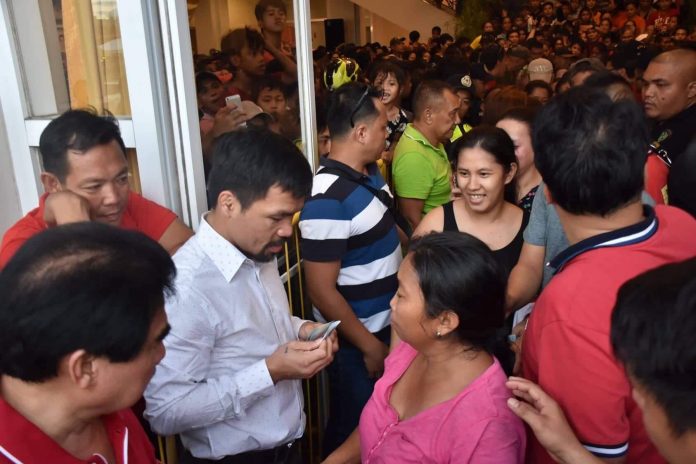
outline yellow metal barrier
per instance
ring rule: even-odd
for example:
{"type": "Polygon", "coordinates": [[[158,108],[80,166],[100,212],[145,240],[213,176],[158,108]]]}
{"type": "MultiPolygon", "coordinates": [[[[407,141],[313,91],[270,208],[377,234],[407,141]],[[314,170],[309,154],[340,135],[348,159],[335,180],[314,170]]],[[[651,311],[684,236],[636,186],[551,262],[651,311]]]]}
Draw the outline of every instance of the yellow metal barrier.
{"type": "MultiPolygon", "coordinates": [[[[293,218],[293,233],[291,239],[285,242],[284,251],[285,262],[284,271],[289,305],[291,313],[303,319],[308,319],[310,315],[305,303],[305,294],[300,245],[300,234],[298,225],[300,214],[298,211],[293,218]]],[[[307,424],[302,446],[303,453],[305,457],[304,461],[313,464],[320,458],[321,452],[320,448],[323,419],[321,415],[321,397],[318,377],[303,381],[305,397],[307,424]]]]}
{"type": "Polygon", "coordinates": [[[158,435],[157,440],[159,459],[162,464],[178,464],[178,456],[176,444],[176,436],[170,436],[164,437],[158,435]]]}

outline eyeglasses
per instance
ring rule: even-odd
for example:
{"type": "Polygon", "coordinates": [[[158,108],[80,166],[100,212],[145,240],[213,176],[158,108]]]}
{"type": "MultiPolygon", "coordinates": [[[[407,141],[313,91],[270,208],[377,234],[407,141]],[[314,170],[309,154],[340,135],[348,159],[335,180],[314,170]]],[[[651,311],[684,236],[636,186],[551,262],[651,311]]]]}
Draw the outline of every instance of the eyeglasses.
{"type": "Polygon", "coordinates": [[[355,127],[354,117],[359,110],[363,104],[367,97],[377,98],[381,98],[382,94],[382,91],[371,86],[367,86],[350,115],[350,120],[351,128],[355,127]]]}

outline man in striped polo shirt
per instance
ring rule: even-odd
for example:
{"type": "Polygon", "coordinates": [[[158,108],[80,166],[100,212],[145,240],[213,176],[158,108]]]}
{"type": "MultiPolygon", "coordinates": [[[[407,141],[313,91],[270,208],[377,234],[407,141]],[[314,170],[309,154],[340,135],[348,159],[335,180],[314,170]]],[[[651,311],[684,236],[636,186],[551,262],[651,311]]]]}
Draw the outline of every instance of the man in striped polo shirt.
{"type": "Polygon", "coordinates": [[[329,420],[324,441],[324,452],[328,454],[345,440],[356,427],[363,407],[371,395],[375,380],[382,373],[388,349],[390,326],[390,301],[398,287],[396,274],[402,257],[398,233],[393,215],[387,205],[393,203],[393,198],[375,163],[385,148],[387,115],[378,93],[362,84],[347,84],[333,92],[329,106],[327,120],[332,140],[331,152],[321,160],[321,167],[314,180],[311,198],[306,202],[301,214],[302,249],[308,290],[318,320],[339,320],[340,347],[329,373],[330,385],[330,405],[329,420]]]}

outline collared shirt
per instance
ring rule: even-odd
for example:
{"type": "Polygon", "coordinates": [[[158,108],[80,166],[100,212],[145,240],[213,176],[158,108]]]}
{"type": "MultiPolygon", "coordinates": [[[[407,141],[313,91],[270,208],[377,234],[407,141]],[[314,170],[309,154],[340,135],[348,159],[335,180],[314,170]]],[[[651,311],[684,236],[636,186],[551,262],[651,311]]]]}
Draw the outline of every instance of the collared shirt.
{"type": "Polygon", "coordinates": [[[303,434],[305,421],[300,380],[283,380],[274,385],[265,361],[280,345],[296,340],[300,326],[306,321],[290,316],[286,294],[279,276],[275,260],[263,263],[252,261],[211,227],[204,218],[196,235],[180,248],[173,258],[177,268],[176,295],[166,301],[165,307],[172,330],[164,342],[167,351],[145,393],[147,405],[145,415],[155,431],[163,435],[179,434],[185,447],[197,458],[215,459],[252,450],[269,449],[298,438],[303,434]]]}
{"type": "MultiPolygon", "coordinates": [[[[138,230],[158,242],[166,230],[174,221],[177,217],[175,213],[131,191],[129,195],[126,207],[119,227],[130,230],[138,230]]],[[[28,213],[16,223],[5,233],[0,246],[0,269],[5,265],[22,245],[31,237],[48,228],[44,218],[45,201],[49,194],[47,193],[40,197],[39,206],[28,213]]]]}
{"type": "MultiPolygon", "coordinates": [[[[645,205],[645,218],[636,224],[592,237],[575,244],[555,258],[551,264],[559,270],[542,292],[529,319],[522,351],[524,377],[537,383],[556,399],[565,412],[579,439],[589,451],[602,458],[614,458],[626,455],[626,461],[653,464],[665,462],[651,443],[644,427],[640,410],[631,396],[631,387],[624,368],[615,358],[610,341],[611,315],[619,288],[628,280],[650,269],[696,256],[696,220],[677,208],[658,205],[655,209],[645,205]]],[[[544,464],[554,462],[541,445],[531,437],[527,461],[544,464]]]]}
{"type": "Polygon", "coordinates": [[[449,201],[451,190],[451,167],[443,145],[433,146],[412,124],[408,124],[395,149],[395,155],[392,167],[392,173],[397,197],[424,200],[423,214],[449,201]]]}
{"type": "MultiPolygon", "coordinates": [[[[85,460],[76,458],[70,454],[35,425],[29,421],[0,397],[0,464],[30,464],[39,463],[62,464],[104,464],[105,460],[98,453],[85,460]]],[[[157,464],[153,448],[138,421],[129,408],[104,416],[103,421],[117,464],[157,464]]]]}

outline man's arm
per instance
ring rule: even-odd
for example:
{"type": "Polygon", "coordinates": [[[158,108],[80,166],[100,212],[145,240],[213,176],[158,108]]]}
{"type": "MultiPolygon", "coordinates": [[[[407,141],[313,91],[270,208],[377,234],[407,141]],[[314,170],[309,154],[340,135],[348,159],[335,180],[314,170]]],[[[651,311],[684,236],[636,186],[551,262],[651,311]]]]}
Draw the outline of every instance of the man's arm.
{"type": "Polygon", "coordinates": [[[171,256],[193,235],[193,231],[180,220],[177,217],[166,229],[158,241],[162,247],[166,249],[171,256]]]}
{"type": "Polygon", "coordinates": [[[394,183],[394,189],[400,211],[415,230],[422,218],[425,201],[429,196],[434,184],[435,173],[431,165],[424,157],[422,153],[414,152],[403,152],[398,149],[404,139],[402,139],[395,150],[395,157],[392,167],[392,176],[394,183]]]}
{"type": "Polygon", "coordinates": [[[284,83],[291,83],[297,81],[297,66],[294,60],[276,47],[267,39],[265,42],[265,47],[282,66],[283,70],[284,83]]]}
{"type": "Polygon", "coordinates": [[[322,262],[308,261],[305,258],[304,265],[308,293],[312,302],[328,320],[340,320],[341,322],[337,329],[342,336],[361,350],[369,374],[372,378],[384,371],[384,360],[388,353],[388,347],[373,335],[362,323],[355,314],[349,304],[337,290],[336,285],[340,268],[340,261],[322,262]]]}
{"type": "Polygon", "coordinates": [[[507,286],[506,301],[506,314],[509,314],[533,300],[542,283],[545,252],[545,247],[539,246],[524,242],[518,261],[510,274],[507,286]]]}
{"type": "Polygon", "coordinates": [[[417,228],[421,221],[423,209],[425,201],[420,199],[397,197],[399,209],[404,217],[410,224],[414,230],[417,228]]]}
{"type": "Polygon", "coordinates": [[[49,227],[77,222],[90,221],[91,219],[89,209],[89,204],[86,199],[69,190],[65,190],[52,193],[46,197],[44,207],[44,220],[49,227]]]}
{"type": "Polygon", "coordinates": [[[346,440],[343,444],[342,444],[323,461],[322,464],[359,464],[361,460],[360,437],[358,428],[356,428],[346,440]]]}

